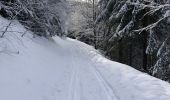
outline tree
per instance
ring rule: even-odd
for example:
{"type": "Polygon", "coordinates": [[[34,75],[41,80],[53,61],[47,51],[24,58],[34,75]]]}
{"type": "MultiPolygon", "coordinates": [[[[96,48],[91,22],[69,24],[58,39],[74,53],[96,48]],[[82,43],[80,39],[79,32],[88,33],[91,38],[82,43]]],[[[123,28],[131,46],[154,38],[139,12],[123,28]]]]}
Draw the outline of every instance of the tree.
{"type": "Polygon", "coordinates": [[[11,19],[17,19],[29,30],[33,32],[34,32],[34,34],[47,37],[48,36],[52,36],[57,35],[62,36],[65,31],[65,24],[64,20],[66,15],[65,8],[66,10],[66,5],[65,5],[63,0],[6,0],[8,1],[1,0],[0,2],[2,5],[0,12],[2,16],[11,19]],[[62,8],[62,12],[61,10],[62,8]],[[15,16],[17,17],[14,17],[15,16]]]}
{"type": "Polygon", "coordinates": [[[81,1],[69,1],[70,9],[71,9],[69,15],[68,14],[69,20],[67,20],[67,28],[69,33],[68,34],[69,37],[75,38],[88,44],[90,44],[94,46],[95,46],[95,37],[93,32],[94,26],[93,21],[94,23],[93,16],[93,6],[91,1],[79,2],[81,1]]]}
{"type": "MultiPolygon", "coordinates": [[[[107,44],[113,42],[120,42],[127,41],[124,45],[128,42],[133,43],[133,47],[132,45],[123,47],[122,49],[125,49],[126,47],[131,49],[129,55],[130,53],[130,59],[131,61],[132,60],[134,53],[137,52],[132,49],[137,48],[141,48],[143,49],[138,52],[143,54],[142,58],[143,58],[143,69],[149,73],[149,70],[151,70],[151,73],[157,77],[167,80],[170,76],[167,76],[170,74],[165,74],[166,73],[170,73],[169,70],[169,64],[170,60],[164,60],[169,58],[168,57],[168,52],[169,52],[167,48],[170,43],[166,42],[170,40],[168,38],[170,34],[169,32],[170,26],[170,7],[168,3],[170,2],[169,0],[147,0],[149,1],[141,0],[108,0],[110,1],[104,0],[99,1],[100,13],[96,21],[96,25],[100,28],[102,24],[106,24],[108,31],[110,26],[111,28],[111,32],[109,32],[109,35],[105,36],[106,40],[105,40],[107,44]],[[151,57],[155,57],[156,54],[159,55],[158,58],[154,63],[156,63],[155,65],[150,68],[151,63],[153,63],[151,59],[151,57]],[[139,46],[134,47],[136,43],[127,40],[131,37],[134,38],[139,46]],[[165,53],[157,54],[162,50],[167,53],[165,53]],[[163,65],[167,67],[159,66],[163,64],[163,65]],[[164,51],[163,48],[166,48],[164,51]],[[165,61],[161,60],[161,59],[165,59],[163,60],[165,61]],[[161,73],[165,73],[163,74],[159,74],[161,73]],[[165,78],[162,77],[167,77],[165,78]]],[[[128,54],[124,51],[122,52],[126,54],[120,54],[124,57],[123,58],[128,54]]],[[[111,45],[110,48],[114,47],[115,44],[111,45]]],[[[134,63],[130,61],[131,63],[128,64],[133,64],[134,63]]],[[[142,59],[139,57],[138,55],[138,59],[142,59]]],[[[102,32],[100,35],[103,36],[102,32]]],[[[105,51],[108,52],[108,49],[105,51]]]]}

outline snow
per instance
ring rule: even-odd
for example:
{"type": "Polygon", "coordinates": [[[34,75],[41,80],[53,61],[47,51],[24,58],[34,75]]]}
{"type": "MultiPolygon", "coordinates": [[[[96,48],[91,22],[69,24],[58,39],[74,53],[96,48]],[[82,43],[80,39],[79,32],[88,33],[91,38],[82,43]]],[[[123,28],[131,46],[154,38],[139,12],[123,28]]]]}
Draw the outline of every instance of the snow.
{"type": "MultiPolygon", "coordinates": [[[[140,72],[126,65],[111,61],[102,56],[101,54],[92,47],[76,40],[71,39],[67,38],[62,39],[58,37],[55,37],[47,39],[40,37],[32,38],[31,32],[27,32],[23,37],[20,36],[26,31],[25,28],[16,21],[12,21],[12,24],[5,34],[3,38],[0,39],[0,51],[1,49],[0,58],[0,100],[169,100],[170,96],[170,84],[160,80],[152,77],[146,74],[140,72]]],[[[10,21],[0,17],[0,29],[4,30],[4,26],[8,25],[10,21]]]]}

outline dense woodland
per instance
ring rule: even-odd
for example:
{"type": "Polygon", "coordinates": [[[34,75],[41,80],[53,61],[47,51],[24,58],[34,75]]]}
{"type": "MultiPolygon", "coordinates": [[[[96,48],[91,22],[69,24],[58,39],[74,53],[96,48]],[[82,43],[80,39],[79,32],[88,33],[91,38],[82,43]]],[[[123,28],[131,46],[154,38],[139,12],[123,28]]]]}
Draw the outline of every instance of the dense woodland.
{"type": "MultiPolygon", "coordinates": [[[[101,0],[98,2],[94,0],[90,1],[88,0],[80,5],[86,5],[87,3],[91,6],[83,8],[84,11],[88,10],[88,13],[86,15],[82,14],[85,18],[86,22],[90,20],[91,24],[87,25],[88,29],[91,29],[88,35],[85,30],[79,30],[73,34],[74,37],[93,46],[100,51],[107,57],[112,60],[120,62],[131,66],[138,70],[142,71],[159,78],[170,82],[170,70],[169,66],[170,62],[169,49],[169,44],[170,16],[169,18],[170,13],[170,9],[169,0],[101,0]],[[79,36],[75,35],[75,33],[81,35],[79,36]],[[89,13],[91,16],[86,17],[89,13]]],[[[82,9],[82,6],[78,9],[82,9]]],[[[84,29],[86,27],[82,25],[84,29]]],[[[81,4],[76,4],[79,5],[81,4]]]]}
{"type": "Polygon", "coordinates": [[[170,72],[169,63],[170,65],[169,46],[170,14],[170,9],[169,0],[108,0],[110,1],[104,0],[99,1],[99,13],[95,22],[96,26],[99,30],[98,35],[102,35],[102,39],[98,43],[97,47],[105,51],[105,55],[112,59],[129,65],[135,68],[150,74],[163,80],[170,81],[170,72]]]}
{"type": "MultiPolygon", "coordinates": [[[[77,39],[93,46],[109,59],[123,63],[131,66],[139,70],[147,73],[163,80],[170,81],[170,16],[170,0],[103,0],[97,1],[93,0],[81,1],[50,0],[0,0],[0,15],[11,20],[17,20],[25,26],[28,30],[33,32],[35,37],[40,36],[49,37],[57,35],[63,37],[61,36],[66,36],[77,39]]],[[[2,39],[5,36],[5,30],[1,36],[2,39]]]]}
{"type": "MultiPolygon", "coordinates": [[[[66,13],[64,9],[66,9],[66,6],[63,0],[0,0],[0,6],[1,4],[0,10],[1,8],[0,12],[1,16],[2,16],[9,19],[14,20],[16,19],[21,23],[29,30],[33,32],[37,35],[40,36],[45,36],[45,37],[57,35],[62,36],[64,33],[65,28],[64,25],[65,21],[66,13]]],[[[3,37],[2,35],[1,37],[3,37]]]]}

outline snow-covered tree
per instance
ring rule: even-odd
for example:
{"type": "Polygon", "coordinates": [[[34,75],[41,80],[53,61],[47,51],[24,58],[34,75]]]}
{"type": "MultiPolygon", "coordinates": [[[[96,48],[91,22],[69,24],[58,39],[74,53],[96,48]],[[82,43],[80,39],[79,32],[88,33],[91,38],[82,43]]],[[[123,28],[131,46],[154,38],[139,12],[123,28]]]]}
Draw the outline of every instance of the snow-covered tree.
{"type": "Polygon", "coordinates": [[[65,21],[64,23],[66,16],[66,5],[64,0],[6,0],[2,0],[0,1],[1,5],[0,14],[4,17],[12,19],[17,19],[29,30],[33,31],[34,33],[35,34],[41,36],[49,36],[58,35],[60,36],[64,34],[65,30],[65,21]]]}
{"type": "Polygon", "coordinates": [[[67,21],[67,25],[66,23],[68,30],[68,36],[71,37],[77,38],[79,40],[85,42],[89,44],[94,45],[94,41],[93,26],[93,15],[92,10],[93,12],[92,3],[91,5],[90,1],[68,1],[70,9],[70,12],[68,16],[70,18],[67,21]]]}
{"type": "Polygon", "coordinates": [[[143,56],[143,62],[147,62],[146,63],[142,65],[145,70],[149,70],[147,63],[148,63],[148,59],[147,55],[153,55],[157,53],[158,57],[158,60],[153,63],[157,63],[150,69],[152,69],[151,71],[155,76],[165,80],[169,80],[170,76],[169,77],[170,72],[169,63],[170,63],[169,56],[169,46],[170,26],[170,9],[169,0],[108,0],[110,1],[105,0],[101,0],[99,4],[101,11],[96,21],[96,23],[100,28],[100,25],[104,24],[108,25],[107,26],[110,30],[109,34],[106,37],[107,40],[112,41],[116,41],[118,42],[123,39],[129,37],[138,38],[142,38],[143,40],[142,44],[144,49],[143,56]]]}
{"type": "Polygon", "coordinates": [[[170,60],[169,62],[170,56],[170,38],[168,37],[163,43],[160,48],[158,52],[158,59],[155,65],[154,64],[153,75],[162,79],[170,82],[170,76],[169,78],[170,74],[170,70],[169,65],[170,67],[170,60]]]}

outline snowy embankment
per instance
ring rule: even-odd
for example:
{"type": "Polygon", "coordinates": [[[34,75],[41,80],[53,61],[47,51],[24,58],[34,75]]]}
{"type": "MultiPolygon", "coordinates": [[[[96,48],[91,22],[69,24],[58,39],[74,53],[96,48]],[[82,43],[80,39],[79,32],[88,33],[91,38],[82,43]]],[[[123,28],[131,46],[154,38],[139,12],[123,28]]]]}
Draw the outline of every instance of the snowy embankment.
{"type": "MultiPolygon", "coordinates": [[[[111,61],[103,57],[96,51],[92,47],[78,41],[67,38],[65,39],[61,39],[57,37],[48,40],[43,38],[35,37],[37,38],[32,38],[31,32],[27,32],[22,38],[21,36],[27,31],[16,21],[12,21],[11,25],[8,29],[3,38],[0,39],[0,100],[170,100],[170,84],[142,73],[128,66],[111,61]]],[[[0,28],[1,33],[10,22],[10,21],[0,17],[0,28]]]]}

